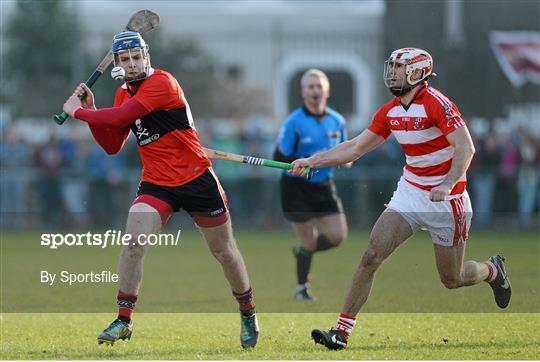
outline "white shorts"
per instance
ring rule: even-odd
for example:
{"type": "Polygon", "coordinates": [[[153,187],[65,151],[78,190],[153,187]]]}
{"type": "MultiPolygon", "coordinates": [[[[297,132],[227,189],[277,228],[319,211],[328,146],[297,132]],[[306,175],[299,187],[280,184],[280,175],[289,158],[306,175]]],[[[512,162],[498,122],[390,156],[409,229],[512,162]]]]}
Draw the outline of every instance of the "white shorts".
{"type": "Polygon", "coordinates": [[[448,200],[438,202],[434,202],[429,199],[429,192],[412,185],[402,177],[398,183],[397,189],[394,193],[387,207],[400,213],[410,225],[414,232],[421,230],[425,230],[429,231],[434,243],[443,246],[454,246],[465,243],[467,239],[473,212],[469,196],[466,190],[462,195],[451,195],[448,200]]]}

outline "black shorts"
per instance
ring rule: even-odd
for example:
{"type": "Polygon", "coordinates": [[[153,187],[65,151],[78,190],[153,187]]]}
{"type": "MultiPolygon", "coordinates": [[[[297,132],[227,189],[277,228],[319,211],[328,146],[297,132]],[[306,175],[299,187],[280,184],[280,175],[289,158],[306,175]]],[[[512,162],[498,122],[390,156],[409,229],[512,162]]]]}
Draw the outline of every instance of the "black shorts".
{"type": "Polygon", "coordinates": [[[183,185],[174,187],[166,186],[162,186],[147,182],[141,182],[137,192],[137,198],[146,195],[152,196],[168,204],[174,212],[183,209],[191,215],[197,225],[203,227],[208,227],[219,226],[228,220],[228,202],[224,191],[215,175],[211,169],[207,169],[204,173],[195,179],[183,185]]]}
{"type": "Polygon", "coordinates": [[[304,222],[314,218],[340,213],[344,212],[341,200],[337,194],[335,183],[332,179],[319,183],[312,183],[299,178],[282,175],[280,183],[281,189],[281,198],[282,208],[285,218],[292,222],[304,222]]]}

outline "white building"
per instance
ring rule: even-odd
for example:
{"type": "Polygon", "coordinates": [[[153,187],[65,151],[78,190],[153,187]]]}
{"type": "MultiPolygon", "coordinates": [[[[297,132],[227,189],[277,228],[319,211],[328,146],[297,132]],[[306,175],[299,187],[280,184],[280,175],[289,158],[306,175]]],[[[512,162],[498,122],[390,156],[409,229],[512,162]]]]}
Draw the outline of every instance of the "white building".
{"type": "MultiPolygon", "coordinates": [[[[350,79],[350,91],[342,92],[341,97],[350,97],[351,110],[347,114],[354,126],[358,127],[367,123],[380,100],[381,86],[383,39],[382,33],[385,5],[383,0],[349,1],[156,1],[149,2],[134,1],[70,1],[69,5],[78,10],[92,53],[105,53],[112,35],[121,30],[132,13],[146,7],[160,14],[161,20],[160,27],[165,35],[191,37],[212,54],[226,67],[239,71],[244,84],[266,90],[271,96],[273,115],[276,119],[282,119],[289,112],[290,82],[300,72],[312,67],[345,73],[350,79]]],[[[13,7],[12,2],[2,0],[3,19],[7,16],[13,7]]]]}

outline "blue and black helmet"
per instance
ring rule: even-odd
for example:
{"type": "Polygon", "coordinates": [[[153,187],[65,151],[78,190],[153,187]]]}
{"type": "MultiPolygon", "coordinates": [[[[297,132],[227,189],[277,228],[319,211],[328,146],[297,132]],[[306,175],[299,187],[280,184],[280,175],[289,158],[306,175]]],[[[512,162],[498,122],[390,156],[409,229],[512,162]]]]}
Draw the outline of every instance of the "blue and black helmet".
{"type": "Polygon", "coordinates": [[[115,54],[125,50],[137,48],[141,48],[145,54],[148,50],[148,46],[142,37],[138,32],[128,31],[124,31],[113,36],[112,52],[115,54]]]}
{"type": "MultiPolygon", "coordinates": [[[[113,51],[115,66],[119,61],[119,53],[125,51],[133,49],[140,49],[144,58],[146,58],[148,54],[148,46],[142,37],[138,32],[128,31],[124,31],[113,36],[112,53],[113,51]]],[[[141,73],[136,76],[132,77],[124,76],[124,81],[132,84],[143,81],[147,76],[150,68],[149,62],[145,62],[145,69],[141,73]]]]}

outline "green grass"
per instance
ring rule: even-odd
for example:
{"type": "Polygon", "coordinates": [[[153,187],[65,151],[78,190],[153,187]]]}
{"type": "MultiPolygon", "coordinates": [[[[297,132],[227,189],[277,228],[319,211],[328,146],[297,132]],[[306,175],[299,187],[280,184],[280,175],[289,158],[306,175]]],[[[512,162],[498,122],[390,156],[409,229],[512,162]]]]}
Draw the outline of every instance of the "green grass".
{"type": "Polygon", "coordinates": [[[61,285],[47,286],[39,282],[40,270],[81,272],[117,269],[119,248],[72,247],[50,250],[39,245],[39,234],[3,234],[0,242],[1,254],[1,359],[539,359],[540,326],[540,244],[536,233],[471,232],[466,258],[480,260],[501,251],[506,257],[514,292],[509,308],[503,312],[495,306],[490,288],[486,284],[447,291],[440,282],[435,267],[432,245],[426,233],[419,234],[400,248],[383,266],[378,274],[372,293],[346,351],[330,352],[312,343],[309,337],[311,328],[327,328],[333,325],[343,302],[352,273],[359,261],[367,242],[367,233],[353,233],[343,247],[316,255],[313,264],[313,290],[319,300],[315,303],[300,303],[293,300],[294,281],[294,264],[290,250],[294,240],[292,233],[270,232],[238,232],[237,238],[247,264],[255,294],[262,332],[260,344],[255,351],[242,351],[239,345],[239,316],[234,312],[237,308],[218,263],[211,257],[199,233],[188,231],[181,235],[181,245],[174,247],[156,247],[149,250],[145,263],[145,276],[137,307],[134,338],[128,343],[119,343],[112,348],[96,345],[96,336],[114,318],[116,284],[61,285]]]}
{"type": "Polygon", "coordinates": [[[268,313],[260,315],[261,336],[259,344],[253,351],[243,351],[239,344],[239,319],[237,314],[146,314],[138,314],[132,341],[119,342],[113,347],[96,344],[96,335],[110,320],[110,315],[98,314],[6,314],[2,316],[2,359],[217,359],[323,359],[327,360],[342,359],[422,359],[439,360],[488,359],[492,360],[513,359],[540,359],[539,347],[540,339],[538,314],[395,314],[387,313],[362,315],[356,330],[350,339],[349,348],[343,351],[329,351],[309,340],[311,328],[333,325],[335,314],[304,314],[268,313]]]}
{"type": "MultiPolygon", "coordinates": [[[[39,235],[35,234],[4,235],[1,242],[2,260],[2,312],[109,312],[114,306],[115,284],[88,284],[69,286],[58,284],[51,286],[40,283],[40,270],[46,270],[58,273],[63,270],[80,273],[105,270],[117,271],[119,248],[67,247],[51,250],[39,245],[39,235]]],[[[334,312],[340,309],[352,275],[367,244],[367,233],[353,233],[342,247],[315,255],[313,262],[312,288],[319,301],[310,305],[296,303],[292,298],[295,282],[295,267],[291,249],[294,239],[292,233],[267,233],[243,232],[236,235],[246,261],[257,300],[258,309],[262,312],[305,313],[334,312]]],[[[181,234],[180,245],[172,247],[154,247],[149,250],[145,259],[145,274],[138,304],[138,312],[229,312],[235,310],[235,302],[218,263],[213,259],[200,235],[194,231],[181,234]]],[[[382,267],[378,273],[371,297],[365,307],[366,312],[499,312],[492,300],[492,292],[487,284],[449,291],[441,284],[435,266],[432,244],[426,233],[420,233],[397,250],[382,267]]],[[[510,277],[515,291],[508,312],[540,312],[540,245],[536,233],[510,234],[479,232],[472,234],[466,255],[466,259],[483,260],[498,252],[503,252],[507,259],[510,277]]]]}

